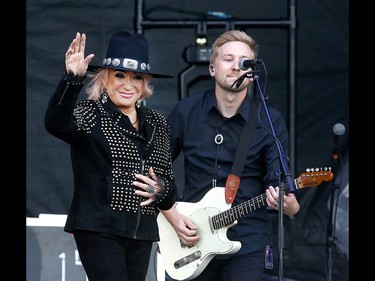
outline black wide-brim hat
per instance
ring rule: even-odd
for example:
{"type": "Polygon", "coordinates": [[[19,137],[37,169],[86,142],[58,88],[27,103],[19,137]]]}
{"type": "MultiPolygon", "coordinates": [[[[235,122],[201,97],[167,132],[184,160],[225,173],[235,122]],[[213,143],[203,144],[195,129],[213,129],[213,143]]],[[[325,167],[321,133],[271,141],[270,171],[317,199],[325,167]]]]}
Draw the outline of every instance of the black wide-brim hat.
{"type": "Polygon", "coordinates": [[[106,56],[103,60],[103,65],[88,65],[88,71],[95,71],[101,68],[107,68],[142,73],[149,74],[156,78],[172,78],[173,76],[165,74],[162,74],[151,71],[151,67],[149,63],[149,57],[148,42],[145,36],[140,33],[130,33],[125,31],[122,31],[112,34],[108,47],[106,56]]]}

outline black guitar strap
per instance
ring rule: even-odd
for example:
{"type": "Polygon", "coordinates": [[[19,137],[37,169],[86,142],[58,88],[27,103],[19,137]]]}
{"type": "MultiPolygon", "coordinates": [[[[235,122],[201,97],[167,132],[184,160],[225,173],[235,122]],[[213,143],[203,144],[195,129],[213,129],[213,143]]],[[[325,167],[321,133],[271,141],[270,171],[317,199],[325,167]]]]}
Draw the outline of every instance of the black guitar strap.
{"type": "Polygon", "coordinates": [[[245,161],[250,144],[250,140],[254,130],[255,130],[256,120],[257,120],[256,115],[257,110],[260,104],[260,100],[253,98],[251,101],[249,117],[242,131],[237,149],[230,174],[228,175],[225,187],[225,194],[226,202],[230,204],[232,203],[237,192],[240,184],[240,177],[242,173],[245,161]]]}

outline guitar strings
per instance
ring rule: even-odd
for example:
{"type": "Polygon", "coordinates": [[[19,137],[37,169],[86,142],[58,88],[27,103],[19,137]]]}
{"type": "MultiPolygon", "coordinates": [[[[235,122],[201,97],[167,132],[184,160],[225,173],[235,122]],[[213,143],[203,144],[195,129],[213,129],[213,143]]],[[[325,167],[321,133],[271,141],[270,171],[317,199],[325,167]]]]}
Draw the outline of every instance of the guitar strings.
{"type": "Polygon", "coordinates": [[[218,229],[224,226],[230,225],[231,224],[236,220],[244,215],[248,214],[253,211],[257,209],[266,205],[266,194],[264,193],[262,194],[257,196],[251,199],[233,207],[222,212],[212,217],[211,221],[214,229],[218,229]]]}
{"type": "Polygon", "coordinates": [[[251,199],[233,207],[220,212],[216,214],[200,220],[195,220],[193,221],[199,230],[200,229],[203,234],[206,231],[214,232],[214,231],[231,224],[236,220],[241,217],[257,209],[266,205],[266,193],[257,196],[251,199]],[[209,223],[207,225],[207,219],[209,223]]]}

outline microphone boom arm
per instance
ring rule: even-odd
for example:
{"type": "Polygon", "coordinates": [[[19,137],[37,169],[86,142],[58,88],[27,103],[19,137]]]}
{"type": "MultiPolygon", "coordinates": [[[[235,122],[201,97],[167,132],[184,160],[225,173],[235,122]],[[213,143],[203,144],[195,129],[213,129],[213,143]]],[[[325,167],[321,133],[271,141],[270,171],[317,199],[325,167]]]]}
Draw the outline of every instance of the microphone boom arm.
{"type": "Polygon", "coordinates": [[[256,71],[250,71],[246,72],[236,79],[232,85],[231,84],[232,89],[235,84],[236,86],[237,89],[242,83],[245,78],[250,78],[254,77],[253,73],[257,73],[261,72],[258,70],[254,70],[256,71]]]}

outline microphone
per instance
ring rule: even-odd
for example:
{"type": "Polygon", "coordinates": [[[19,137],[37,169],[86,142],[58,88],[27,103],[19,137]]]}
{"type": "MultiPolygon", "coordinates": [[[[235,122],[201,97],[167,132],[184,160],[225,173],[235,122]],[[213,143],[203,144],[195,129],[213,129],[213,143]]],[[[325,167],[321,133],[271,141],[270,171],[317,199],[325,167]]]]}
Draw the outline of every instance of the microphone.
{"type": "Polygon", "coordinates": [[[334,133],[336,137],[343,135],[345,133],[346,129],[344,125],[340,123],[338,123],[334,125],[333,130],[334,133]]]}
{"type": "Polygon", "coordinates": [[[244,71],[249,70],[247,69],[251,68],[255,69],[254,68],[256,65],[261,63],[261,60],[259,59],[252,59],[254,60],[248,59],[240,59],[239,64],[239,68],[244,71]]]}
{"type": "Polygon", "coordinates": [[[339,136],[343,135],[345,133],[346,129],[344,125],[340,123],[338,123],[334,125],[333,130],[334,135],[333,142],[333,158],[336,162],[338,159],[339,155],[337,146],[338,144],[338,140],[339,136]]]}

